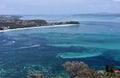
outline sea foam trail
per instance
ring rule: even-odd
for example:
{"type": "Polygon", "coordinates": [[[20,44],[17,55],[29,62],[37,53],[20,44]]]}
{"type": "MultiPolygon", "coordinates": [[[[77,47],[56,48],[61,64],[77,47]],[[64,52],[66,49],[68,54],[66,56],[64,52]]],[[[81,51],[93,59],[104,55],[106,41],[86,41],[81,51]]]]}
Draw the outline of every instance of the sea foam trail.
{"type": "Polygon", "coordinates": [[[0,51],[6,53],[10,53],[5,51],[9,51],[14,50],[24,49],[33,48],[41,46],[42,45],[31,45],[33,46],[28,46],[22,47],[11,49],[0,50],[0,51]]]}
{"type": "Polygon", "coordinates": [[[66,53],[58,53],[57,56],[58,57],[65,59],[69,59],[78,58],[85,58],[92,57],[99,56],[103,54],[103,52],[76,52],[78,53],[74,52],[68,52],[66,53]]]}
{"type": "Polygon", "coordinates": [[[6,32],[19,30],[32,29],[42,28],[55,27],[60,27],[69,26],[73,26],[77,24],[65,24],[63,25],[58,25],[46,26],[33,27],[20,28],[14,29],[2,30],[0,30],[0,32],[6,32]]]}
{"type": "Polygon", "coordinates": [[[17,49],[24,49],[28,48],[39,47],[41,45],[33,45],[31,46],[21,47],[17,49]]]}

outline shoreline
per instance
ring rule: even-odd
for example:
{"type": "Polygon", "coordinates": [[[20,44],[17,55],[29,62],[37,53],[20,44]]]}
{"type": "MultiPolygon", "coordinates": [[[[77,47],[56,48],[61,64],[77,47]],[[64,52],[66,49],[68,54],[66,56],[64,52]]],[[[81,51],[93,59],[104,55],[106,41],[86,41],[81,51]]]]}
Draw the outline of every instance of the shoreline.
{"type": "Polygon", "coordinates": [[[57,25],[45,26],[32,27],[21,28],[11,29],[4,30],[0,30],[0,34],[2,32],[7,32],[19,30],[24,30],[31,29],[42,28],[55,27],[60,27],[71,26],[78,25],[76,24],[65,24],[61,25],[57,25]]]}

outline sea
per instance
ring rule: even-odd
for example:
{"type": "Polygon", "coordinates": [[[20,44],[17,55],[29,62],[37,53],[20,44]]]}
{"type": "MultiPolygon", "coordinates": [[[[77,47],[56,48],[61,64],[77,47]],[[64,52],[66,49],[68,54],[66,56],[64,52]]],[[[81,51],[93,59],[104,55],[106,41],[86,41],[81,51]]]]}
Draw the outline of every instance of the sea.
{"type": "Polygon", "coordinates": [[[63,64],[68,61],[76,61],[81,62],[81,61],[87,64],[91,68],[95,70],[105,70],[105,66],[108,65],[114,64],[116,69],[120,69],[120,14],[77,14],[75,15],[22,15],[24,16],[20,19],[28,20],[37,19],[42,19],[46,20],[50,22],[57,22],[74,21],[78,21],[81,23],[78,25],[71,25],[65,26],[67,25],[59,26],[41,28],[39,27],[37,28],[25,29],[9,31],[4,32],[0,32],[0,78],[27,78],[27,76],[31,73],[39,73],[43,74],[46,78],[56,78],[60,77],[65,78],[70,78],[68,73],[64,70],[63,64]]]}

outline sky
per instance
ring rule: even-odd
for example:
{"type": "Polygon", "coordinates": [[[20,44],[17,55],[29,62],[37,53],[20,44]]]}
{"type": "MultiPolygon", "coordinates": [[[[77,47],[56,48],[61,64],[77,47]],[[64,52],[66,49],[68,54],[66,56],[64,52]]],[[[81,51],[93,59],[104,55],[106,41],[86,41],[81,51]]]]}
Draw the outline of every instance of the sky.
{"type": "Polygon", "coordinates": [[[120,13],[120,0],[0,0],[0,14],[79,14],[96,13],[118,13],[116,14],[120,13]]]}

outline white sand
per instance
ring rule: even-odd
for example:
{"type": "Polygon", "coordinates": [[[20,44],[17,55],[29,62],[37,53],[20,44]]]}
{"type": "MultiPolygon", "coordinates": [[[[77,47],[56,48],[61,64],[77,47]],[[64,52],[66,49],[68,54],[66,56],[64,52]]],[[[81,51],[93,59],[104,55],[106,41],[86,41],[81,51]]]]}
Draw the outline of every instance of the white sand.
{"type": "Polygon", "coordinates": [[[5,32],[18,30],[29,29],[30,29],[43,28],[52,27],[56,27],[69,26],[73,26],[77,24],[65,24],[63,25],[58,25],[46,26],[33,27],[20,28],[12,29],[4,30],[0,30],[0,32],[5,32]]]}

